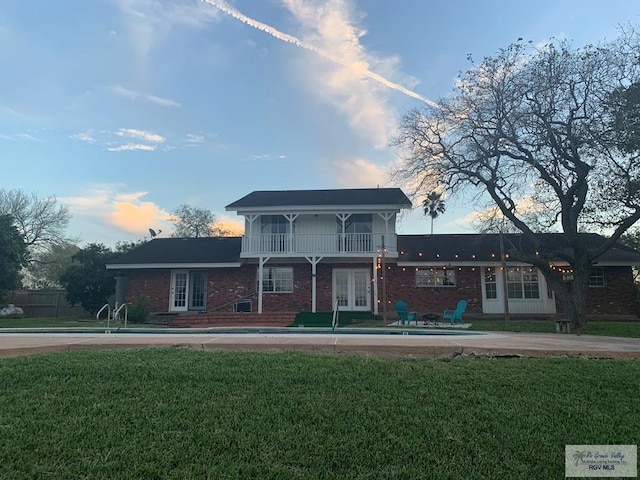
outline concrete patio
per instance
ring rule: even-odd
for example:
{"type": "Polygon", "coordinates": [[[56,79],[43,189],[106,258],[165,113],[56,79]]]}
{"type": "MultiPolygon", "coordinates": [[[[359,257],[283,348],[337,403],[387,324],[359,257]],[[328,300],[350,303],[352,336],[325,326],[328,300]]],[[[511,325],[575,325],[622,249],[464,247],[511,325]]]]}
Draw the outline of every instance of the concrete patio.
{"type": "Polygon", "coordinates": [[[456,335],[414,335],[398,333],[393,335],[330,333],[301,333],[289,331],[285,333],[226,333],[212,329],[191,333],[21,333],[0,333],[0,358],[43,353],[103,349],[161,347],[180,347],[211,350],[290,352],[294,351],[330,354],[364,354],[380,356],[434,358],[451,358],[461,356],[534,357],[640,358],[640,339],[583,335],[502,333],[468,334],[458,331],[456,335]]]}

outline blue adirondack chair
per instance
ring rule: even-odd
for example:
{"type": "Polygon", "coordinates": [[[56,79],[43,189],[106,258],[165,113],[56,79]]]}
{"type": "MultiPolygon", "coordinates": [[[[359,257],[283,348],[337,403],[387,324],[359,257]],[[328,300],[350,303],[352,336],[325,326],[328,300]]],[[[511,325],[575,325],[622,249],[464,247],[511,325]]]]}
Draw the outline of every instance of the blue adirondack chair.
{"type": "Polygon", "coordinates": [[[413,321],[415,321],[417,327],[417,312],[408,312],[407,304],[403,301],[396,301],[394,305],[396,312],[398,316],[398,321],[401,325],[406,323],[409,324],[413,321]]]}
{"type": "Polygon", "coordinates": [[[460,300],[457,305],[455,310],[444,310],[443,315],[443,320],[450,319],[451,325],[455,324],[456,320],[460,320],[460,323],[464,323],[462,316],[466,309],[467,305],[467,300],[460,300]]]}

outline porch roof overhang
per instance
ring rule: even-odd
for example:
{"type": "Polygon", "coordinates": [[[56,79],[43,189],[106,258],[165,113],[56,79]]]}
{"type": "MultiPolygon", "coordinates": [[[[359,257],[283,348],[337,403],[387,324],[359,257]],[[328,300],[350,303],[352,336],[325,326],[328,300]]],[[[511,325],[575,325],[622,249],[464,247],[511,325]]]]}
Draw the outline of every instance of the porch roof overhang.
{"type": "MultiPolygon", "coordinates": [[[[498,260],[496,261],[477,261],[473,262],[467,261],[412,261],[406,262],[400,261],[396,262],[399,267],[413,267],[418,268],[441,267],[451,268],[466,267],[500,267],[502,263],[498,260]]],[[[604,267],[612,267],[616,266],[625,267],[634,266],[629,264],[629,262],[605,262],[594,262],[593,266],[604,267]]],[[[532,264],[522,261],[511,261],[507,260],[505,264],[510,267],[515,266],[523,266],[530,265],[532,264]]],[[[569,263],[564,261],[555,261],[548,264],[560,267],[569,266],[569,263]]]]}
{"type": "Polygon", "coordinates": [[[106,267],[109,270],[116,270],[161,269],[194,269],[227,268],[238,268],[242,266],[242,262],[234,263],[197,263],[150,263],[128,264],[107,264],[106,267]]]}

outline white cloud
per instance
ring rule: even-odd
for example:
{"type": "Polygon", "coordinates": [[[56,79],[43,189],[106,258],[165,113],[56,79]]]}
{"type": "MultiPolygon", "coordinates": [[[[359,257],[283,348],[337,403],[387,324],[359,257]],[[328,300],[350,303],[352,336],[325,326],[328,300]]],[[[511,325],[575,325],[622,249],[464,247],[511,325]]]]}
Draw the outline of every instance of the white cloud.
{"type": "MultiPolygon", "coordinates": [[[[298,0],[284,0],[285,5],[302,25],[304,41],[340,60],[340,65],[326,63],[322,57],[305,57],[309,67],[305,69],[306,84],[312,92],[321,94],[325,100],[344,113],[353,129],[376,146],[383,147],[387,145],[396,125],[396,114],[387,104],[385,100],[389,86],[398,86],[386,79],[398,77],[399,60],[395,57],[383,58],[366,51],[360,40],[367,33],[357,26],[347,2],[332,0],[323,3],[298,0]],[[373,74],[373,70],[381,73],[373,74]]],[[[411,79],[411,83],[416,84],[415,80],[411,79]]]]}
{"type": "Polygon", "coordinates": [[[287,158],[286,155],[275,155],[268,153],[264,153],[262,154],[253,154],[249,156],[248,160],[258,161],[279,160],[283,160],[287,158]]]}
{"type": "Polygon", "coordinates": [[[0,134],[0,139],[2,139],[12,141],[26,141],[39,142],[41,141],[37,138],[29,134],[23,133],[18,133],[16,134],[0,134]]]}
{"type": "Polygon", "coordinates": [[[155,151],[157,147],[155,146],[140,144],[125,144],[120,146],[112,147],[108,147],[107,150],[115,152],[126,151],[155,151]]]}
{"type": "MultiPolygon", "coordinates": [[[[278,39],[314,53],[316,55],[303,58],[309,64],[300,70],[305,77],[303,83],[314,94],[319,94],[347,116],[349,123],[355,131],[379,148],[387,145],[389,136],[395,129],[395,114],[387,106],[384,99],[387,91],[394,90],[429,104],[428,99],[389,79],[401,77],[406,84],[407,77],[397,72],[398,58],[382,58],[367,52],[359,40],[367,33],[357,27],[348,3],[343,0],[330,0],[322,2],[318,0],[283,0],[284,4],[301,25],[302,34],[295,36],[281,31],[269,25],[249,17],[231,6],[223,0],[202,0],[241,22],[278,39]]],[[[415,79],[409,79],[412,86],[417,83],[415,79]]]]}
{"type": "Polygon", "coordinates": [[[105,150],[114,152],[131,151],[157,151],[162,143],[160,151],[167,152],[179,148],[194,148],[205,144],[207,140],[216,136],[212,134],[202,133],[190,133],[186,134],[181,138],[175,139],[171,142],[164,136],[148,130],[129,128],[119,128],[115,130],[106,130],[96,131],[89,129],[69,136],[70,138],[103,148],[105,150]]]}
{"type": "Polygon", "coordinates": [[[166,107],[181,107],[180,103],[174,100],[148,94],[141,93],[127,88],[120,85],[115,85],[109,88],[116,95],[134,101],[140,99],[147,102],[166,107]]]}
{"type": "Polygon", "coordinates": [[[227,214],[221,213],[220,214],[216,213],[216,226],[222,230],[228,233],[228,236],[242,236],[244,232],[244,222],[233,217],[228,216],[227,214]]]}
{"type": "Polygon", "coordinates": [[[206,6],[202,2],[193,0],[117,0],[132,46],[138,58],[136,63],[140,66],[144,66],[149,53],[157,43],[163,40],[167,33],[176,28],[184,26],[195,28],[202,28],[219,17],[219,12],[206,6]]]}
{"type": "Polygon", "coordinates": [[[119,128],[114,134],[121,137],[133,138],[148,142],[157,143],[161,143],[165,141],[165,138],[157,134],[148,131],[133,129],[119,128]]]}
{"type": "Polygon", "coordinates": [[[184,142],[186,146],[195,146],[204,143],[205,139],[206,138],[202,135],[198,134],[186,134],[185,137],[184,142]]]}
{"type": "Polygon", "coordinates": [[[384,166],[381,166],[362,158],[349,158],[334,162],[333,169],[335,173],[335,177],[341,187],[348,188],[373,188],[377,186],[388,186],[390,182],[384,166]]]}
{"type": "Polygon", "coordinates": [[[134,100],[139,97],[139,93],[119,85],[114,85],[116,86],[111,87],[111,89],[116,95],[127,98],[131,100],[134,100]]]}
{"type": "Polygon", "coordinates": [[[175,107],[181,107],[180,103],[177,102],[173,100],[151,95],[145,95],[145,99],[152,103],[154,103],[162,106],[175,107]]]}
{"type": "Polygon", "coordinates": [[[124,186],[119,184],[98,184],[87,187],[81,195],[59,199],[69,205],[71,213],[74,217],[100,225],[110,231],[114,229],[124,234],[143,236],[148,235],[148,228],[161,229],[167,231],[171,230],[170,214],[153,202],[143,200],[148,192],[121,192],[124,186]]]}
{"type": "Polygon", "coordinates": [[[92,144],[96,143],[96,139],[93,136],[93,132],[90,130],[87,131],[78,133],[70,136],[70,138],[82,141],[88,143],[92,144]]]}

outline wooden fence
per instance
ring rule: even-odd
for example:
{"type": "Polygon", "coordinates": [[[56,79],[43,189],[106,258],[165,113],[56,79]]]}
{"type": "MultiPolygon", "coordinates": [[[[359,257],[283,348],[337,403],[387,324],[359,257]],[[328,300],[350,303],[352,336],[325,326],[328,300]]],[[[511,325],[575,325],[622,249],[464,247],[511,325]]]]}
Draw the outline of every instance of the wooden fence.
{"type": "Polygon", "coordinates": [[[31,318],[42,317],[88,318],[91,316],[81,305],[73,306],[66,301],[66,291],[62,290],[20,290],[18,291],[9,292],[7,302],[23,309],[26,316],[31,318]]]}

